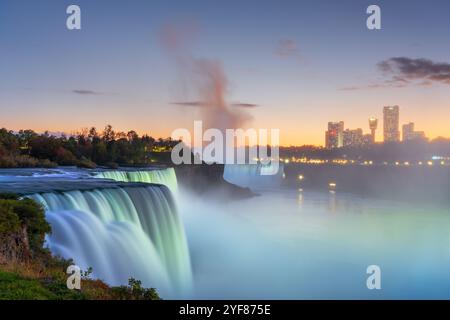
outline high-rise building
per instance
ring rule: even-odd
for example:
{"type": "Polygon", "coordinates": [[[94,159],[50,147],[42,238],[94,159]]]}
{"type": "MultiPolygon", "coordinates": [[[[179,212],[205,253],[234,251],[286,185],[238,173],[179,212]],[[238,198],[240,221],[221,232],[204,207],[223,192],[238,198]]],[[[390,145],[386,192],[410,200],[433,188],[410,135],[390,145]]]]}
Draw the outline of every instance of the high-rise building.
{"type": "Polygon", "coordinates": [[[343,141],[344,123],[345,122],[342,121],[338,122],[329,122],[328,125],[328,129],[326,132],[326,138],[325,145],[326,143],[326,148],[332,149],[333,148],[339,148],[343,146],[343,141]]]}
{"type": "Polygon", "coordinates": [[[412,136],[414,132],[414,127],[415,127],[414,123],[410,122],[411,123],[405,124],[402,127],[402,140],[405,141],[411,140],[412,136]]]}
{"type": "Polygon", "coordinates": [[[365,145],[369,145],[374,144],[374,139],[372,134],[364,134],[363,139],[363,144],[365,145]]]}
{"type": "Polygon", "coordinates": [[[371,133],[371,143],[375,143],[376,139],[376,130],[378,126],[378,119],[377,119],[373,117],[369,118],[369,126],[371,133]]]}
{"type": "Polygon", "coordinates": [[[363,144],[364,143],[364,139],[363,130],[359,128],[354,130],[346,129],[343,134],[343,142],[344,146],[359,146],[363,144]]]}
{"type": "Polygon", "coordinates": [[[402,139],[405,143],[407,141],[411,141],[426,140],[427,139],[424,132],[422,131],[414,131],[415,127],[414,123],[411,122],[402,126],[402,139]]]}
{"type": "Polygon", "coordinates": [[[384,142],[396,142],[400,141],[399,120],[399,106],[386,106],[383,110],[383,116],[384,124],[383,122],[384,130],[384,142]]]}

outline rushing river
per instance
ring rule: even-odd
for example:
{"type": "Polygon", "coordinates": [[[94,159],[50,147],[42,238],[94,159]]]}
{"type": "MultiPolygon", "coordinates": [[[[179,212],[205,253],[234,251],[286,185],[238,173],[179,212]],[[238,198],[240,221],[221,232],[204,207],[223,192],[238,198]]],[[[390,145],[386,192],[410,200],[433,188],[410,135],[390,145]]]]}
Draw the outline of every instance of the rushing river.
{"type": "MultiPolygon", "coordinates": [[[[450,298],[450,209],[443,205],[418,205],[356,196],[339,192],[317,192],[281,187],[278,175],[272,185],[266,178],[262,189],[258,188],[258,179],[243,177],[246,183],[261,195],[244,200],[219,202],[195,195],[177,186],[174,172],[102,174],[121,183],[138,182],[140,178],[163,185],[166,178],[169,188],[156,185],[150,189],[139,185],[127,187],[120,185],[107,188],[98,182],[98,173],[70,170],[28,172],[1,170],[0,185],[23,186],[24,180],[35,186],[51,183],[78,188],[75,181],[82,180],[82,190],[51,193],[33,193],[32,197],[43,203],[47,209],[47,217],[56,232],[48,240],[50,248],[55,252],[79,262],[86,266],[95,265],[94,274],[112,283],[123,283],[131,276],[144,278],[146,286],[162,286],[163,298],[240,299],[345,299],[349,298],[366,299],[450,298]],[[381,290],[368,290],[366,268],[375,264],[381,268],[381,290]],[[83,190],[96,180],[95,190],[83,190]]],[[[233,181],[233,174],[238,174],[240,180],[245,173],[228,170],[227,180],[233,181]]]]}

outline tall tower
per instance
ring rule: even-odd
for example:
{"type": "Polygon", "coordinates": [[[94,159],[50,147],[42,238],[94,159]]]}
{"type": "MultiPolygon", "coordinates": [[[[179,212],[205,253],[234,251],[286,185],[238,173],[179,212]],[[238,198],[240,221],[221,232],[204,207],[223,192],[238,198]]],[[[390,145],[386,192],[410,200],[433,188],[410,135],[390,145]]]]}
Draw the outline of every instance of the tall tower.
{"type": "Polygon", "coordinates": [[[400,141],[399,120],[399,106],[386,106],[383,110],[383,116],[384,124],[383,122],[384,130],[384,142],[396,142],[400,141]]]}
{"type": "Polygon", "coordinates": [[[369,127],[371,131],[371,137],[372,143],[375,143],[376,139],[376,130],[378,126],[378,119],[372,117],[370,118],[369,119],[369,127]]]}

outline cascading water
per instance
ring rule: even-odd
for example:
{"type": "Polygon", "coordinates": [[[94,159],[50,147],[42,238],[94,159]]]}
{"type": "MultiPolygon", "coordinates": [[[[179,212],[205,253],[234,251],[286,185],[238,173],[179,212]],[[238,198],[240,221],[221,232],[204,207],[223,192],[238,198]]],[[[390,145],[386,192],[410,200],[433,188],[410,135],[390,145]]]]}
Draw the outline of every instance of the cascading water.
{"type": "Polygon", "coordinates": [[[183,227],[178,215],[175,203],[168,188],[162,185],[150,185],[143,187],[126,187],[94,190],[36,194],[29,196],[44,205],[47,219],[52,226],[53,232],[46,240],[52,253],[68,258],[73,258],[77,265],[84,269],[92,267],[95,276],[113,285],[125,284],[130,276],[142,281],[144,285],[157,288],[164,297],[182,297],[190,291],[192,280],[189,252],[183,227]]]}
{"type": "Polygon", "coordinates": [[[266,165],[259,163],[257,164],[229,164],[225,165],[223,177],[228,182],[243,187],[254,189],[269,187],[275,187],[281,184],[284,174],[284,167],[280,162],[278,171],[274,174],[274,167],[270,164],[266,165]]]}
{"type": "Polygon", "coordinates": [[[105,171],[97,173],[95,176],[97,178],[109,179],[122,182],[136,182],[151,183],[162,184],[168,186],[172,192],[177,192],[178,187],[177,184],[177,180],[174,168],[167,168],[165,169],[151,170],[129,171],[123,171],[119,170],[113,171],[105,171]]]}

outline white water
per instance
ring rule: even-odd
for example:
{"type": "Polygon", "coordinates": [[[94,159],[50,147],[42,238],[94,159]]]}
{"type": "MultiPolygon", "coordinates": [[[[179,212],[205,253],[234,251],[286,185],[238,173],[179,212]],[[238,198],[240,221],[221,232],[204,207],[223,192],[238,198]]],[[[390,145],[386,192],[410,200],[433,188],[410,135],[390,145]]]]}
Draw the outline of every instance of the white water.
{"type": "Polygon", "coordinates": [[[274,169],[273,165],[251,164],[241,164],[225,165],[223,177],[228,182],[242,187],[246,187],[257,190],[259,189],[279,187],[283,179],[284,169],[282,164],[280,162],[277,174],[268,174],[273,173],[274,169]]]}
{"type": "Polygon", "coordinates": [[[154,287],[166,298],[182,297],[190,291],[192,278],[189,254],[183,227],[178,215],[175,203],[168,188],[164,186],[150,186],[146,187],[131,187],[85,191],[74,191],[59,193],[34,194],[30,197],[45,205],[47,219],[52,226],[53,232],[47,239],[50,250],[66,258],[73,258],[78,265],[85,269],[92,266],[95,276],[113,285],[126,284],[129,277],[134,277],[142,281],[145,286],[154,287]]]}
{"type": "MultiPolygon", "coordinates": [[[[168,190],[158,186],[149,186],[154,192],[144,192],[139,188],[107,189],[79,192],[52,193],[34,196],[48,205],[47,217],[55,230],[49,241],[52,252],[74,259],[84,268],[93,266],[95,275],[112,284],[124,284],[130,276],[143,280],[145,286],[156,287],[164,298],[237,299],[314,299],[367,299],[450,298],[450,236],[450,209],[446,207],[418,207],[337,193],[298,192],[277,187],[262,189],[261,196],[239,201],[216,202],[190,194],[185,190],[179,190],[178,201],[188,240],[192,272],[183,228],[167,197],[168,190]],[[366,286],[366,267],[373,264],[380,265],[382,273],[382,290],[368,290],[366,286]]],[[[253,177],[258,171],[253,168],[236,168],[226,174],[236,182],[243,175],[253,177]]],[[[260,185],[253,181],[252,189],[260,189],[260,185]]]]}
{"type": "Polygon", "coordinates": [[[177,183],[177,179],[173,168],[165,168],[167,169],[149,170],[127,171],[118,170],[112,171],[104,171],[98,173],[94,176],[98,178],[110,179],[121,182],[137,182],[150,183],[161,184],[165,185],[170,188],[172,192],[177,192],[178,188],[177,183]]]}

